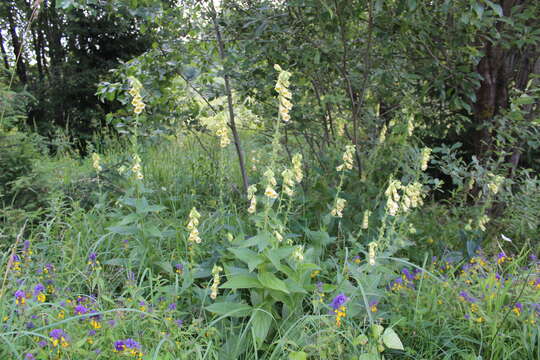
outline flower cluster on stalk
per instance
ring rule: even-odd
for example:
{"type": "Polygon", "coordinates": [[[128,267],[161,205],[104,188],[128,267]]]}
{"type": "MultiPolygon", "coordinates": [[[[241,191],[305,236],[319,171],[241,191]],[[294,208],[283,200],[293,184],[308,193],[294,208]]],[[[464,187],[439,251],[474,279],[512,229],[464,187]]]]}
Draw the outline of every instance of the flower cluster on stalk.
{"type": "Polygon", "coordinates": [[[302,155],[298,153],[296,153],[292,158],[293,170],[295,177],[296,182],[298,183],[302,182],[303,178],[302,161],[302,155]]]}
{"type": "Polygon", "coordinates": [[[266,179],[266,183],[265,196],[269,198],[270,199],[275,199],[279,196],[278,195],[274,188],[277,184],[274,173],[270,168],[268,168],[263,175],[266,179]]]}
{"type": "Polygon", "coordinates": [[[92,156],[92,161],[93,167],[97,173],[100,173],[103,169],[101,165],[100,164],[100,159],[101,161],[99,154],[95,153],[93,153],[92,156]]]}
{"type": "Polygon", "coordinates": [[[142,99],[140,92],[142,89],[142,84],[138,80],[134,78],[130,78],[131,88],[128,93],[133,97],[132,102],[133,107],[134,105],[134,112],[137,116],[138,115],[142,113],[145,107],[145,105],[142,99]]]}
{"type": "Polygon", "coordinates": [[[335,169],[339,172],[340,172],[346,169],[348,170],[352,170],[353,169],[354,161],[353,157],[356,148],[355,145],[347,145],[344,153],[342,158],[344,162],[335,169]]]}
{"type": "Polygon", "coordinates": [[[293,106],[291,101],[292,95],[289,89],[290,84],[289,80],[291,73],[282,69],[278,64],[274,65],[274,69],[279,72],[278,78],[277,82],[275,86],[275,90],[278,94],[279,106],[279,115],[281,119],[285,122],[290,122],[290,115],[289,113],[293,106]]]}
{"type": "Polygon", "coordinates": [[[256,212],[257,200],[256,195],[257,189],[256,185],[253,184],[248,187],[247,193],[247,197],[250,202],[250,206],[248,208],[248,213],[252,214],[256,212]]]}
{"type": "Polygon", "coordinates": [[[144,178],[142,172],[141,159],[139,155],[138,154],[134,154],[133,157],[133,164],[131,168],[131,170],[133,173],[136,179],[141,180],[144,178]]]}
{"type": "Polygon", "coordinates": [[[346,203],[346,200],[338,197],[339,198],[336,198],[334,206],[330,213],[331,215],[335,217],[342,218],[343,216],[343,211],[345,207],[346,203]]]}
{"type": "Polygon", "coordinates": [[[218,293],[218,289],[220,282],[220,272],[223,271],[223,268],[219,266],[215,265],[214,266],[212,270],[213,280],[213,282],[211,288],[211,293],[210,298],[214,300],[217,298],[218,293]]]}
{"type": "Polygon", "coordinates": [[[188,241],[195,243],[201,243],[201,238],[199,237],[199,233],[198,228],[200,216],[199,212],[197,211],[195,207],[193,207],[190,212],[188,217],[189,221],[188,220],[187,228],[190,232],[189,234],[188,241]]]}

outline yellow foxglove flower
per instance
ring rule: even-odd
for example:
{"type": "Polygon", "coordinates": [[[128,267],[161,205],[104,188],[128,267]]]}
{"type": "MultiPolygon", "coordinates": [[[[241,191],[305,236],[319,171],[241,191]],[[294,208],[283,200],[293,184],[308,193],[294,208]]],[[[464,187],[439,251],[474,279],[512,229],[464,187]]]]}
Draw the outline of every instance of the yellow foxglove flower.
{"type": "Polygon", "coordinates": [[[427,148],[423,148],[421,152],[421,170],[424,171],[427,169],[430,156],[432,150],[431,149],[426,147],[427,148]]]}
{"type": "Polygon", "coordinates": [[[367,210],[365,210],[363,216],[362,229],[368,229],[369,225],[369,218],[371,214],[371,211],[367,210]]]}
{"type": "Polygon", "coordinates": [[[265,191],[265,196],[272,199],[276,199],[278,196],[277,192],[270,186],[267,186],[266,190],[265,191]]]}
{"type": "Polygon", "coordinates": [[[298,153],[296,153],[292,158],[293,170],[295,177],[296,182],[299,183],[301,182],[303,178],[302,161],[302,155],[298,153]]]}
{"type": "Polygon", "coordinates": [[[335,202],[334,208],[331,211],[331,215],[335,217],[342,218],[343,216],[343,211],[345,207],[346,203],[346,200],[341,198],[337,198],[335,202]]]}
{"type": "Polygon", "coordinates": [[[220,272],[223,271],[223,268],[219,266],[215,265],[214,266],[212,270],[213,279],[213,283],[211,287],[211,294],[210,296],[214,301],[217,297],[218,293],[218,289],[220,282],[220,272]]]}
{"type": "Polygon", "coordinates": [[[98,173],[102,171],[102,167],[100,164],[100,157],[97,153],[93,153],[92,155],[93,165],[94,168],[98,173]]]}
{"type": "Polygon", "coordinates": [[[375,242],[372,242],[368,244],[369,249],[368,254],[368,260],[370,265],[375,265],[376,249],[378,246],[379,245],[375,242]]]}
{"type": "Polygon", "coordinates": [[[383,126],[379,135],[379,142],[380,144],[384,143],[384,142],[386,138],[387,128],[386,124],[383,126]]]}

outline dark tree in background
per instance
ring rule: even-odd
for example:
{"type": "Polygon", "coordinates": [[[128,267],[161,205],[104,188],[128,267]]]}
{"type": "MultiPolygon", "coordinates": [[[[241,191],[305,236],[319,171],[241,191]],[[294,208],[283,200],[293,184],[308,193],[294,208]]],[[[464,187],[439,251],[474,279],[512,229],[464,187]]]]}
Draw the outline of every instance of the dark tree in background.
{"type": "Polygon", "coordinates": [[[2,31],[1,46],[4,64],[7,69],[14,67],[19,86],[26,86],[36,99],[29,111],[28,123],[42,134],[50,136],[56,128],[61,127],[77,138],[79,145],[83,145],[93,132],[104,124],[105,116],[113,105],[100,103],[95,95],[97,84],[102,76],[112,68],[118,66],[120,61],[126,61],[144,52],[151,43],[151,36],[141,34],[136,16],[127,9],[111,12],[106,5],[93,5],[82,9],[72,8],[67,10],[57,7],[56,0],[43,0],[37,8],[38,2],[27,0],[5,0],[0,5],[0,27],[2,31]],[[17,54],[19,58],[15,64],[17,54]]]}

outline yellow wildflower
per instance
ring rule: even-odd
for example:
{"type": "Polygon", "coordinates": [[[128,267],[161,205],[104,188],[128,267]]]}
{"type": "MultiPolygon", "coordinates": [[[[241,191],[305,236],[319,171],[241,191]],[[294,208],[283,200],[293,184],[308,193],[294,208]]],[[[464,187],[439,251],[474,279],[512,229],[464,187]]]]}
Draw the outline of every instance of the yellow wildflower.
{"type": "Polygon", "coordinates": [[[338,197],[335,202],[334,208],[331,211],[331,215],[335,217],[342,218],[343,216],[343,211],[345,207],[346,203],[346,200],[338,197]]]}

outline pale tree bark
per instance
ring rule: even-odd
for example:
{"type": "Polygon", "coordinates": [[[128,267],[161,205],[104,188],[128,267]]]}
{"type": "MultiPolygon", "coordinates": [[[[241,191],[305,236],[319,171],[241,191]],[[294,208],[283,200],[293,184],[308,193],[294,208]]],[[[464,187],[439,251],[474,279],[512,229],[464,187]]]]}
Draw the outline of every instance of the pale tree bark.
{"type": "Polygon", "coordinates": [[[7,70],[11,69],[10,68],[7,53],[4,46],[4,39],[3,39],[1,31],[0,32],[0,50],[2,54],[4,65],[7,70]]]}

